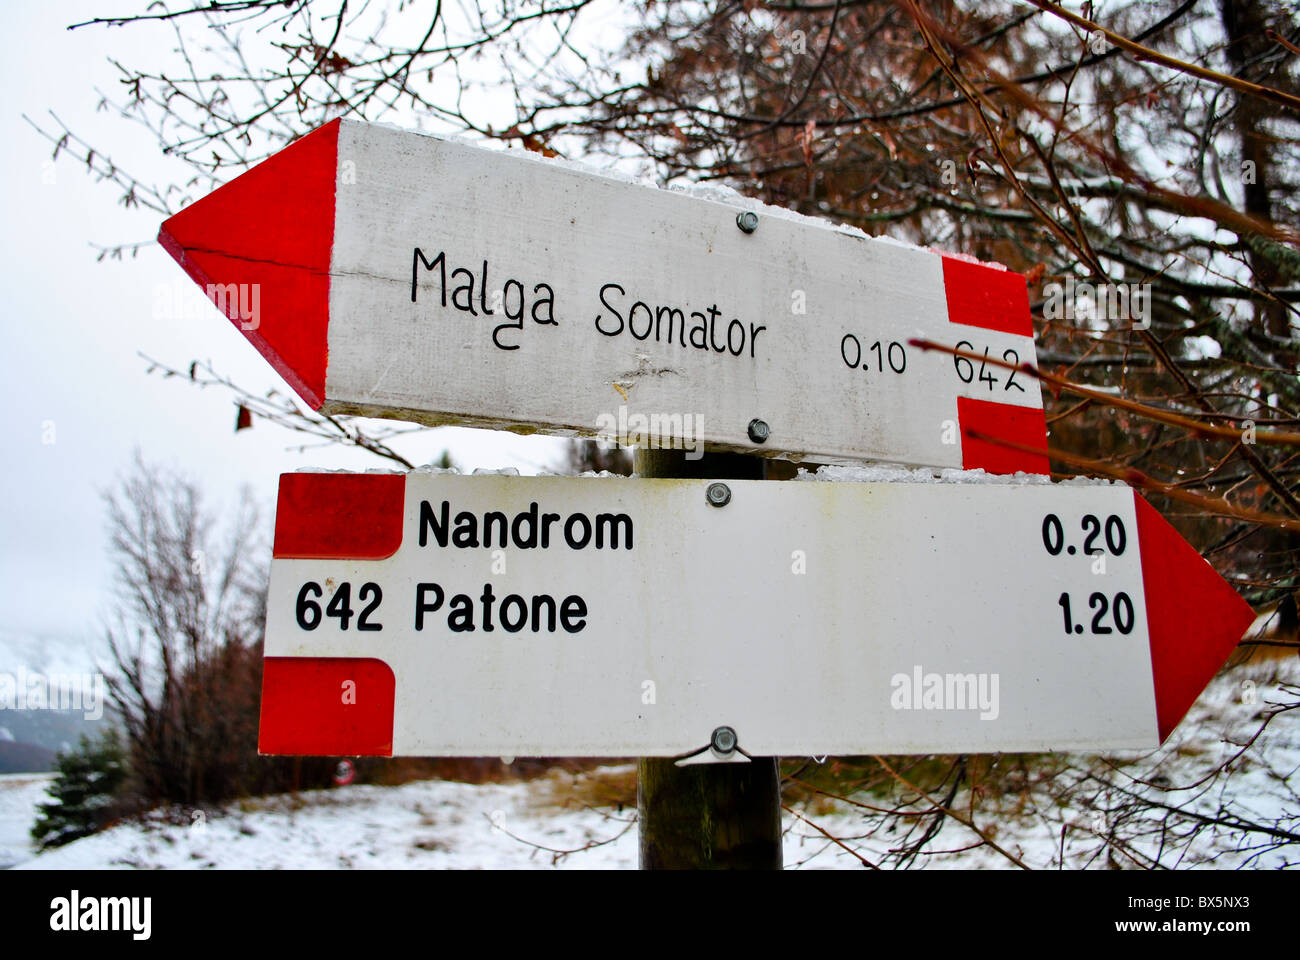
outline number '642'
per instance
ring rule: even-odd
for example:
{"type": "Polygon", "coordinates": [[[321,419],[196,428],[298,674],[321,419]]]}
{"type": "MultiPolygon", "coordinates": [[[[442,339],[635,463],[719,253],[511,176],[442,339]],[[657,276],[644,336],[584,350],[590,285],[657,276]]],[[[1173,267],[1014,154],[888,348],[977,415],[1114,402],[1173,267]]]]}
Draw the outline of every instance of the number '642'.
{"type": "MultiPolygon", "coordinates": [[[[319,583],[310,581],[303,584],[298,594],[295,609],[296,620],[300,628],[309,631],[319,628],[325,616],[338,619],[339,629],[347,631],[354,614],[352,603],[352,588],[349,582],[341,583],[323,609],[318,600],[323,597],[323,590],[319,583]]],[[[356,629],[360,631],[378,631],[383,629],[382,624],[371,620],[382,600],[382,590],[375,582],[367,582],[361,586],[357,593],[358,602],[364,604],[357,618],[356,629]]]]}

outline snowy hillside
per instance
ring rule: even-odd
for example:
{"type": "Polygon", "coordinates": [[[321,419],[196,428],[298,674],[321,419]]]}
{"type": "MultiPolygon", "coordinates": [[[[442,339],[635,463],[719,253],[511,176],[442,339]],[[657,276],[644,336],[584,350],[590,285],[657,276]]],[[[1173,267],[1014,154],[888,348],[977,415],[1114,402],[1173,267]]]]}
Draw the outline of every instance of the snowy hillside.
{"type": "MultiPolygon", "coordinates": [[[[15,709],[13,703],[0,700],[0,774],[42,771],[51,769],[54,754],[75,744],[83,734],[94,736],[104,724],[107,707],[100,687],[99,709],[15,709]]],[[[93,689],[92,678],[98,669],[97,656],[102,653],[100,641],[65,635],[20,633],[0,628],[0,674],[17,688],[28,690],[36,678],[57,678],[58,682],[86,683],[81,689],[93,689]]]]}
{"type": "MultiPolygon", "coordinates": [[[[210,811],[175,810],[123,825],[39,856],[32,856],[25,834],[48,779],[28,776],[0,777],[0,865],[22,861],[20,869],[554,868],[631,869],[638,862],[635,810],[607,805],[601,783],[616,785],[626,797],[635,771],[629,767],[607,767],[581,775],[558,771],[529,782],[481,785],[427,780],[396,787],[359,785],[245,801],[210,811]]],[[[1300,765],[1300,734],[1292,712],[1282,714],[1243,752],[1270,702],[1296,699],[1279,686],[1297,681],[1297,660],[1292,658],[1239,668],[1216,679],[1163,750],[1148,757],[1115,758],[1119,773],[1095,758],[1062,756],[1057,777],[1030,784],[1013,795],[979,800],[973,824],[1004,851],[1031,867],[1134,866],[1140,857],[1159,855],[1164,866],[1196,867],[1218,853],[1216,866],[1277,867],[1300,859],[1294,847],[1259,852],[1257,835],[1228,832],[1211,820],[1287,818],[1287,829],[1295,832],[1300,815],[1294,784],[1300,765]],[[1160,807],[1148,809],[1139,825],[1123,804],[1127,792],[1157,803],[1201,812],[1205,818],[1164,820],[1160,807]],[[1220,763],[1238,753],[1231,776],[1199,782],[1220,763]],[[1109,771],[1118,790],[1101,791],[1092,779],[1099,770],[1109,771]],[[1125,843],[1117,847],[1102,839],[1117,828],[1125,843]]],[[[798,807],[801,817],[785,815],[787,868],[861,868],[861,857],[887,866],[905,841],[898,818],[872,819],[860,808],[819,796],[798,807]]],[[[981,838],[950,817],[913,868],[1008,868],[1012,861],[988,845],[967,849],[981,838]]],[[[950,808],[968,812],[969,793],[963,789],[950,808]]]]}
{"type": "Polygon", "coordinates": [[[477,785],[444,781],[423,781],[396,787],[354,786],[249,801],[232,805],[217,814],[177,811],[170,820],[158,815],[141,824],[123,825],[37,857],[20,867],[61,869],[138,868],[198,869],[397,868],[522,868],[551,866],[552,854],[514,839],[506,832],[555,850],[573,849],[622,834],[622,839],[561,861],[560,865],[593,868],[628,868],[636,865],[636,830],[612,812],[537,809],[532,802],[540,784],[477,785]]]}

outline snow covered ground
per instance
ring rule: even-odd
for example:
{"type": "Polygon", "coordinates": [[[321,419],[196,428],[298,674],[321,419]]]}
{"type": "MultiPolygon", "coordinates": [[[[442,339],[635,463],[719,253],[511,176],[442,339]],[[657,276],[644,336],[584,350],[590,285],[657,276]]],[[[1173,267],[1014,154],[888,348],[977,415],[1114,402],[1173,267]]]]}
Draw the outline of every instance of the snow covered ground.
{"type": "Polygon", "coordinates": [[[0,774],[0,870],[35,856],[29,832],[36,818],[37,805],[47,799],[45,792],[53,774],[28,774],[0,774]]]}
{"type": "MultiPolygon", "coordinates": [[[[36,857],[26,845],[25,833],[48,778],[34,778],[19,788],[12,778],[0,781],[0,810],[12,811],[0,840],[16,869],[447,869],[635,869],[638,857],[635,809],[566,808],[551,800],[551,792],[574,775],[559,772],[532,782],[481,785],[442,781],[422,781],[395,787],[359,785],[244,801],[215,812],[176,811],[116,827],[36,857]],[[18,814],[23,803],[29,804],[26,822],[18,814]]],[[[816,866],[857,866],[859,862],[833,847],[815,831],[787,815],[787,854],[797,861],[820,849],[816,866]],[[803,846],[797,836],[812,833],[812,847],[803,846]]],[[[850,836],[852,819],[846,817],[818,818],[817,823],[850,836]]],[[[629,774],[632,768],[603,768],[597,775],[629,774]]]]}
{"type": "Polygon", "coordinates": [[[553,854],[523,841],[558,850],[570,850],[615,837],[620,839],[559,860],[560,867],[621,868],[636,866],[636,828],[612,811],[567,811],[537,807],[534,801],[545,782],[479,785],[444,781],[422,781],[395,787],[358,785],[253,800],[232,804],[219,811],[174,811],[171,817],[153,816],[142,823],[125,824],[26,861],[20,868],[84,869],[157,868],[177,869],[416,868],[512,868],[551,867],[553,854]]]}
{"type": "MultiPolygon", "coordinates": [[[[161,812],[40,855],[33,854],[26,835],[48,782],[48,775],[0,776],[0,865],[17,864],[18,869],[404,868],[629,869],[637,865],[635,809],[602,806],[590,780],[631,782],[632,769],[621,766],[578,775],[559,771],[530,782],[480,785],[428,780],[395,787],[359,785],[237,802],[220,809],[161,812]]],[[[1225,830],[1218,821],[1237,818],[1264,822],[1281,816],[1290,832],[1300,828],[1300,731],[1297,710],[1282,714],[1243,752],[1269,703],[1297,700],[1279,685],[1300,681],[1300,661],[1293,657],[1239,668],[1216,679],[1166,746],[1153,755],[1121,758],[1118,773],[1096,758],[1064,757],[1062,774],[1000,799],[984,797],[975,807],[974,825],[1003,850],[1032,868],[1134,866],[1142,856],[1160,856],[1164,866],[1196,867],[1219,855],[1216,866],[1274,867],[1300,863],[1297,846],[1261,851],[1259,835],[1225,830]],[[1136,824],[1124,791],[1176,808],[1200,811],[1206,819],[1163,818],[1159,808],[1148,809],[1136,824]],[[1231,775],[1196,784],[1219,764],[1238,753],[1231,775]],[[1088,778],[1101,768],[1120,789],[1101,790],[1088,778]],[[1104,838],[1117,829],[1126,849],[1113,848],[1104,838]]],[[[797,808],[807,820],[785,814],[787,868],[862,868],[861,857],[889,866],[906,839],[900,818],[872,818],[844,802],[818,798],[797,808]]],[[[980,840],[968,827],[947,818],[926,852],[909,863],[912,868],[1009,868],[1013,861],[980,840]]],[[[950,807],[968,813],[969,793],[963,788],[950,807]]],[[[879,805],[879,796],[858,798],[879,805]]]]}

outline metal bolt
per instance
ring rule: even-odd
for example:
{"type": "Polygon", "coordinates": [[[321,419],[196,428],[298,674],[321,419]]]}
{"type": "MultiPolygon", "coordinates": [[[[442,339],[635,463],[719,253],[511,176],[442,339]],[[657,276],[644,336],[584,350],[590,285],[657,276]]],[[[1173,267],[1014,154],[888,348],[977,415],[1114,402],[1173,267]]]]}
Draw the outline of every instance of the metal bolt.
{"type": "Polygon", "coordinates": [[[758,444],[764,443],[770,437],[770,427],[764,420],[755,418],[748,425],[748,435],[751,441],[758,444]]]}
{"type": "Polygon", "coordinates": [[[737,215],[736,221],[738,226],[741,231],[747,234],[751,234],[758,228],[759,220],[758,215],[752,211],[743,211],[737,215]]]}
{"type": "Polygon", "coordinates": [[[716,507],[722,507],[729,503],[731,496],[731,491],[727,484],[719,482],[714,482],[709,485],[706,491],[706,498],[709,504],[716,507]]]}
{"type": "Polygon", "coordinates": [[[738,741],[737,735],[733,728],[726,726],[720,726],[714,730],[711,736],[711,748],[721,754],[730,754],[736,749],[738,741]]]}

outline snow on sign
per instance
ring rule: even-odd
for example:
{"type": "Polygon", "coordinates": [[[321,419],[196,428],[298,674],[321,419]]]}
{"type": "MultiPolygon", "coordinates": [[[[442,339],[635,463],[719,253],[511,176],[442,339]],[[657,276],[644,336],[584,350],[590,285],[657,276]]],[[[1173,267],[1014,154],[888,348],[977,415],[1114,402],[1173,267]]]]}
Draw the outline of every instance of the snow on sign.
{"type": "Polygon", "coordinates": [[[1138,494],[1119,485],[859,483],[593,479],[294,473],[281,478],[268,609],[260,748],[263,753],[346,755],[676,756],[705,747],[716,729],[730,727],[750,755],[979,752],[1148,748],[1167,737],[1251,623],[1251,609],[1138,494]]]}
{"type": "Polygon", "coordinates": [[[326,412],[593,435],[693,450],[720,449],[830,461],[871,458],[911,464],[1046,473],[1047,459],[1022,449],[1046,449],[1040,386],[1028,374],[908,346],[919,337],[1008,363],[1036,362],[1025,279],[999,268],[866,236],[739,198],[726,202],[632,184],[522,153],[500,152],[344,119],[317,130],[163,223],[159,241],[310,405],[326,412]]]}

